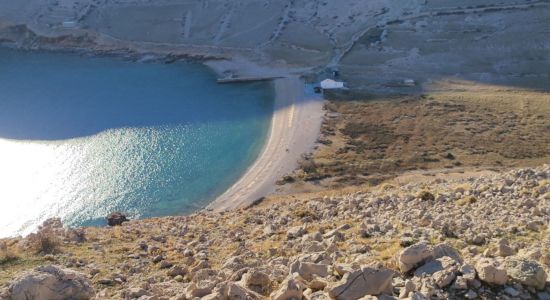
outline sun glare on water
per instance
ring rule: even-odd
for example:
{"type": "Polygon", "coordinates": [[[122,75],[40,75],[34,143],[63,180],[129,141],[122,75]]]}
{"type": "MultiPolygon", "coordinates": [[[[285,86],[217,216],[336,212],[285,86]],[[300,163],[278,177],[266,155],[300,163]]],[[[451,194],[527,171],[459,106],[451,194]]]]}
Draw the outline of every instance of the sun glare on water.
{"type": "MultiPolygon", "coordinates": [[[[144,160],[139,151],[133,151],[132,143],[137,139],[143,129],[122,129],[105,132],[92,138],[84,138],[55,142],[19,141],[0,139],[0,173],[2,208],[0,212],[0,237],[16,234],[26,234],[34,230],[47,218],[54,217],[77,219],[90,219],[103,217],[122,195],[128,182],[135,182],[129,178],[144,169],[144,160]],[[104,203],[108,199],[108,204],[104,203]]],[[[150,142],[154,145],[154,140],[150,142]]]]}

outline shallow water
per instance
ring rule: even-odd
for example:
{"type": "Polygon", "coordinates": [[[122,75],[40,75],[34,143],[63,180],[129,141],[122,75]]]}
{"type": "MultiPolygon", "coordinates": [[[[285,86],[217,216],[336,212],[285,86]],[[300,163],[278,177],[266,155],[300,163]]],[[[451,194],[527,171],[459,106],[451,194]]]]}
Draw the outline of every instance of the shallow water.
{"type": "Polygon", "coordinates": [[[190,212],[202,207],[234,183],[259,154],[268,132],[273,108],[273,91],[270,84],[262,83],[231,85],[216,85],[214,73],[200,64],[178,64],[135,63],[115,58],[91,58],[70,54],[26,52],[0,50],[0,206],[0,236],[28,233],[48,217],[60,216],[66,225],[102,225],[108,213],[119,210],[129,213],[134,218],[180,214],[190,212]]]}

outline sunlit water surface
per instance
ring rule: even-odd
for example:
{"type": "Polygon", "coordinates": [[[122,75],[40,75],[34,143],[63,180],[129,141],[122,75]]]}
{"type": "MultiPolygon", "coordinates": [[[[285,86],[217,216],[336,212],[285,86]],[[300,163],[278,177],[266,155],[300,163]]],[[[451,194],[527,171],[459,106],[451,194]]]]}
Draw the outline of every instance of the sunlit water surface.
{"type": "Polygon", "coordinates": [[[214,73],[201,65],[177,64],[134,63],[119,59],[82,57],[72,54],[32,53],[0,49],[0,237],[28,233],[49,217],[58,216],[69,226],[104,224],[105,215],[114,211],[123,211],[135,218],[180,214],[193,211],[205,205],[236,181],[260,152],[269,128],[273,106],[273,93],[270,84],[216,85],[214,73]]]}

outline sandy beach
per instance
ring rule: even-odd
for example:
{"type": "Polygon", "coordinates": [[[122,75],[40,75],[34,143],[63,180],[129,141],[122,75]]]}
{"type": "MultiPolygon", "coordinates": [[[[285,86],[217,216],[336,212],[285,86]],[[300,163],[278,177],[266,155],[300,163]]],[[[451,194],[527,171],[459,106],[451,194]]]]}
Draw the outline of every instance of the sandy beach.
{"type": "MultiPolygon", "coordinates": [[[[259,199],[275,192],[277,180],[296,169],[298,161],[303,154],[311,151],[319,135],[323,113],[323,100],[321,96],[306,91],[303,83],[297,75],[289,75],[274,81],[275,96],[274,111],[270,131],[262,151],[256,160],[236,183],[206,208],[216,211],[221,211],[244,207],[259,199]]],[[[222,62],[206,63],[217,71],[230,66],[241,67],[240,74],[251,75],[254,70],[257,75],[280,75],[276,70],[264,69],[248,63],[222,62]]]]}

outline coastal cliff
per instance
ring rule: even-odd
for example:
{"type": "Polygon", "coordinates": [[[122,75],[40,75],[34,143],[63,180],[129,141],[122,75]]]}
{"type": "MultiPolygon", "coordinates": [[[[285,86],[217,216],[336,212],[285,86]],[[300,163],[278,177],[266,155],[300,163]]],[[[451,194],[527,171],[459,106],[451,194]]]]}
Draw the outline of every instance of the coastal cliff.
{"type": "Polygon", "coordinates": [[[496,298],[549,299],[550,286],[546,283],[550,265],[548,221],[550,214],[550,166],[544,166],[489,175],[410,182],[406,184],[388,184],[352,192],[335,191],[268,199],[249,208],[219,213],[204,211],[188,216],[159,218],[124,222],[120,227],[64,229],[58,220],[49,220],[37,233],[24,238],[14,238],[1,241],[0,279],[4,284],[2,299],[60,299],[263,299],[391,299],[396,298],[419,299],[496,298]],[[60,290],[51,298],[43,291],[60,290]]]}

